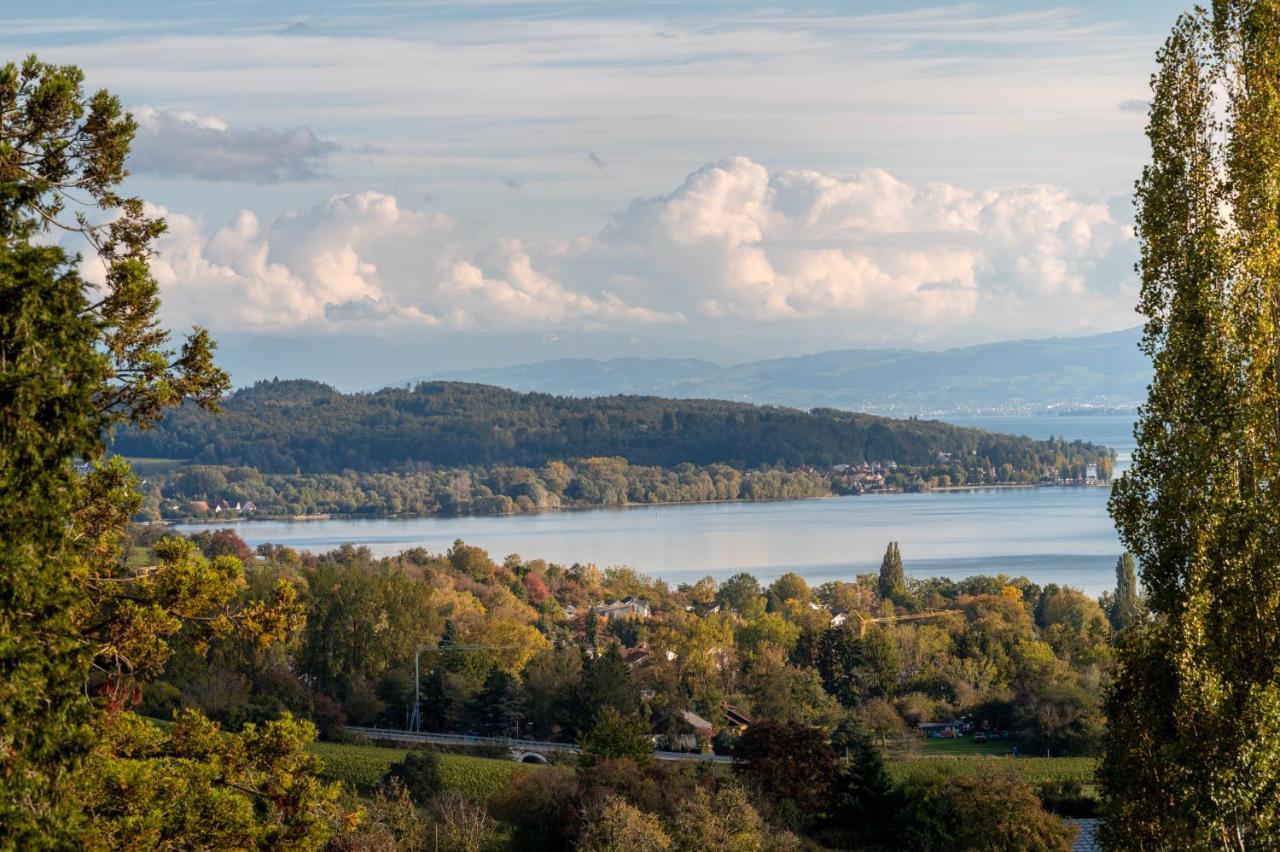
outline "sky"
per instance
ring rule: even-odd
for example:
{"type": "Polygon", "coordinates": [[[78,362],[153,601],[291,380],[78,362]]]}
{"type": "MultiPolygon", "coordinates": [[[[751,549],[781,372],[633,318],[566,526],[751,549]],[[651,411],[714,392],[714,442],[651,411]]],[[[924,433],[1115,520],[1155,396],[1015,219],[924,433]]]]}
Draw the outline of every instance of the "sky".
{"type": "Polygon", "coordinates": [[[1153,56],[1183,2],[968,3],[520,2],[253,2],[101,0],[92,4],[52,0],[0,18],[0,58],[40,57],[82,66],[90,85],[118,93],[139,121],[128,185],[170,223],[155,263],[168,323],[207,326],[231,346],[257,341],[381,339],[442,367],[488,366],[567,356],[682,356],[730,361],[862,346],[933,348],[1010,338],[1078,334],[1136,325],[1131,192],[1146,155],[1143,127],[1153,56]]]}

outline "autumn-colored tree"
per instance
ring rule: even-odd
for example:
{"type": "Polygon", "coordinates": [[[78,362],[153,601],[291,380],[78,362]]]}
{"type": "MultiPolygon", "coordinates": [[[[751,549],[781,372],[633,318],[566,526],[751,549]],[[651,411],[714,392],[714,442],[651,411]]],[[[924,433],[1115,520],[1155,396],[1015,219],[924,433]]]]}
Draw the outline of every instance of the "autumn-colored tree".
{"type": "Polygon", "coordinates": [[[643,812],[619,796],[608,794],[593,800],[583,814],[581,828],[576,848],[582,852],[662,852],[672,847],[672,842],[657,816],[643,812]]]}

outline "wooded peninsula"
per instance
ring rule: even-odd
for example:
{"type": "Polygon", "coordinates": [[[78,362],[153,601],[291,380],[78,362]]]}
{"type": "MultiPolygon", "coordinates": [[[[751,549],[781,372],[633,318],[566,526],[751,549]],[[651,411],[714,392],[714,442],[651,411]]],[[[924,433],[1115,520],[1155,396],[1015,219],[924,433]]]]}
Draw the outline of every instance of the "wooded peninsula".
{"type": "Polygon", "coordinates": [[[1040,441],[916,419],[893,419],[829,409],[802,410],[711,400],[681,400],[635,396],[571,398],[464,383],[428,382],[370,393],[344,394],[315,381],[272,379],[234,393],[217,416],[191,405],[171,412],[152,429],[123,429],[115,438],[113,450],[140,462],[148,476],[144,514],[151,519],[211,516],[506,514],[561,508],[707,501],[796,499],[880,491],[915,491],[958,486],[1106,482],[1113,466],[1110,449],[1079,441],[1040,441]]]}

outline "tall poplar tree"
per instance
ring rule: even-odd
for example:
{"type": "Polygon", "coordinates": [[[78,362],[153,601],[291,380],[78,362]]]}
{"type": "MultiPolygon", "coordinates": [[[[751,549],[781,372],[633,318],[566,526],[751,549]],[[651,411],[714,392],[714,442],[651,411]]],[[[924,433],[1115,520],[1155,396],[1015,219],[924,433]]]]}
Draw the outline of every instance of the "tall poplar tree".
{"type": "Polygon", "coordinates": [[[1136,565],[1132,555],[1126,552],[1116,562],[1116,587],[1107,609],[1107,614],[1113,628],[1118,631],[1126,629],[1138,621],[1141,613],[1141,600],[1136,573],[1136,565]]]}
{"type": "Polygon", "coordinates": [[[1181,18],[1158,55],[1148,129],[1152,157],[1137,186],[1142,312],[1147,318],[1142,346],[1154,362],[1154,378],[1139,420],[1133,468],[1115,487],[1110,507],[1124,541],[1137,560],[1152,619],[1124,633],[1118,647],[1119,669],[1107,703],[1110,724],[1100,771],[1105,839],[1112,848],[1274,849],[1280,842],[1280,1],[1222,0],[1181,18]]]}
{"type": "Polygon", "coordinates": [[[905,576],[903,563],[897,542],[890,542],[882,559],[878,583],[878,590],[881,598],[885,600],[891,600],[905,592],[905,576]]]}

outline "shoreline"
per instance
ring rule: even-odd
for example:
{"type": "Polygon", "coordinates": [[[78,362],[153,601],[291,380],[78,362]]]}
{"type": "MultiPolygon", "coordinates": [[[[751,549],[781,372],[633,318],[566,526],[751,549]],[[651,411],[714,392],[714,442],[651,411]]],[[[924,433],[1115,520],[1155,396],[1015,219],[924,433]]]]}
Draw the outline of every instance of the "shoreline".
{"type": "Polygon", "coordinates": [[[260,515],[213,518],[163,519],[146,523],[168,526],[214,526],[222,524],[265,522],[304,523],[314,521],[341,520],[400,520],[482,518],[498,518],[566,512],[613,511],[680,506],[765,503],[786,503],[854,497],[870,497],[907,494],[954,493],[993,490],[1021,490],[1051,488],[1110,488],[1112,483],[1108,481],[1095,483],[1018,483],[941,486],[911,493],[898,489],[885,489],[855,494],[840,494],[832,493],[807,497],[751,499],[730,499],[642,502],[608,505],[566,506],[542,508],[534,511],[479,514],[418,513],[395,514],[368,514],[320,513],[300,515],[260,515]]]}

